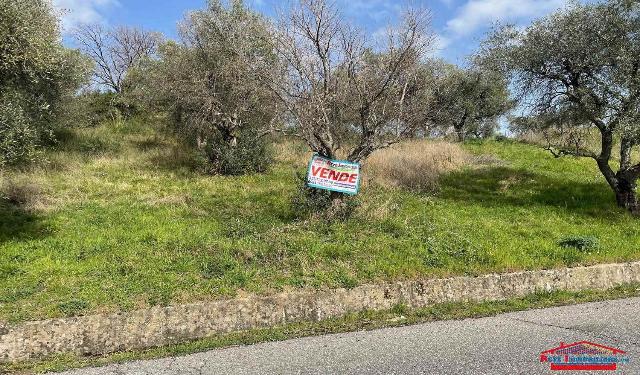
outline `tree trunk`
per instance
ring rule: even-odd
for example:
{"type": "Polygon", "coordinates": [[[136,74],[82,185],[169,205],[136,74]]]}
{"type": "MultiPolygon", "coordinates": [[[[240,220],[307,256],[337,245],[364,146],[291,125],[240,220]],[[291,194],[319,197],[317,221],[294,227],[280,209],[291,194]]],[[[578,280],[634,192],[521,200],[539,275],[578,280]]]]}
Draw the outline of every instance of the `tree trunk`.
{"type": "Polygon", "coordinates": [[[460,128],[456,127],[455,129],[457,136],[457,141],[461,143],[465,141],[465,135],[464,130],[461,126],[460,128]]]}
{"type": "Polygon", "coordinates": [[[460,120],[459,122],[454,123],[454,129],[457,135],[458,141],[459,142],[461,143],[465,141],[465,126],[467,118],[467,113],[466,110],[463,116],[460,120]]]}
{"type": "Polygon", "coordinates": [[[330,221],[340,217],[344,216],[345,212],[346,202],[347,195],[339,192],[331,191],[330,194],[331,205],[327,211],[327,217],[330,221]]]}
{"type": "Polygon", "coordinates": [[[640,216],[640,205],[637,198],[636,192],[636,188],[637,184],[636,179],[632,177],[630,178],[623,175],[619,171],[617,180],[618,182],[615,191],[616,198],[618,206],[626,209],[634,215],[640,216]]]}
{"type": "Polygon", "coordinates": [[[235,148],[237,147],[238,141],[237,132],[235,128],[222,127],[220,130],[221,131],[224,142],[228,144],[230,147],[235,148]]]}

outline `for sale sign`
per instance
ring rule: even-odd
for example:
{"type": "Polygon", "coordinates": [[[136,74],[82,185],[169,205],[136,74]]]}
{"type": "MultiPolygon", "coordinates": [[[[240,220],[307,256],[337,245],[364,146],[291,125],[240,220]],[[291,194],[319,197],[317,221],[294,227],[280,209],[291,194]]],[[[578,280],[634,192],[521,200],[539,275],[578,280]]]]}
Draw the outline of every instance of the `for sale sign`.
{"type": "Polygon", "coordinates": [[[307,177],[307,185],[310,187],[349,194],[354,195],[358,193],[360,182],[360,164],[346,161],[334,160],[315,155],[310,162],[307,177]]]}

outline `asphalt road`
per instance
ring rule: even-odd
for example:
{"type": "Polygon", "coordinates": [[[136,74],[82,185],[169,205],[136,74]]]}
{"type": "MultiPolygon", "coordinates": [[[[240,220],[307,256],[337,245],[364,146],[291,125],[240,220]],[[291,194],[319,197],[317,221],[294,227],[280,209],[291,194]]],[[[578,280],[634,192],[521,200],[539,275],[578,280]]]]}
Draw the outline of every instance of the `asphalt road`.
{"type": "Polygon", "coordinates": [[[558,346],[560,342],[572,343],[585,340],[627,351],[631,361],[615,373],[640,374],[640,298],[628,299],[505,314],[487,318],[436,322],[406,327],[321,336],[218,350],[181,357],[134,362],[104,367],[78,370],[66,373],[75,375],[140,374],[334,374],[538,374],[552,373],[548,364],[539,362],[540,352],[558,346]]]}

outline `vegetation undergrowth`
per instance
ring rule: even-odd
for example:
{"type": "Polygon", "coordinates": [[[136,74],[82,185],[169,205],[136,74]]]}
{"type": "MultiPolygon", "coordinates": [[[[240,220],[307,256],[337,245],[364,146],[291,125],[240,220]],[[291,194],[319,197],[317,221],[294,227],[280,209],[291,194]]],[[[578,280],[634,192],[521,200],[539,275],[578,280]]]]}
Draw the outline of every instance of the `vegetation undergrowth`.
{"type": "Polygon", "coordinates": [[[296,174],[305,169],[309,154],[293,141],[278,140],[274,146],[277,161],[267,173],[238,176],[210,176],[200,155],[164,134],[160,118],[107,122],[97,127],[72,130],[58,136],[59,144],[45,154],[46,163],[25,171],[4,171],[0,212],[0,319],[11,322],[93,313],[117,311],[234,296],[238,293],[268,293],[293,288],[352,287],[363,283],[424,277],[442,277],[639,260],[640,227],[631,215],[615,207],[613,196],[590,161],[563,157],[559,161],[534,146],[513,142],[469,142],[463,145],[466,163],[438,174],[437,189],[416,190],[377,179],[364,164],[363,173],[374,178],[364,185],[351,220],[327,222],[320,219],[299,219],[291,203],[300,188],[296,174]],[[565,238],[591,238],[599,245],[586,251],[561,244],[565,238]]]}

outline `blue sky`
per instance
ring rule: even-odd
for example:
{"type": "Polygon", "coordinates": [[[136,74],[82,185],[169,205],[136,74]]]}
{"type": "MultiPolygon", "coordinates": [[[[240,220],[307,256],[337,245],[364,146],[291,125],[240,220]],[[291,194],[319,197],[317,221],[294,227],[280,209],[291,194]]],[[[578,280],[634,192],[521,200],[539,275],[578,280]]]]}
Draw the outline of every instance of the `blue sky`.
{"type": "MultiPolygon", "coordinates": [[[[451,62],[463,64],[466,56],[473,52],[486,32],[494,22],[498,21],[526,25],[533,19],[544,15],[566,4],[568,0],[384,0],[336,0],[344,16],[352,20],[371,33],[375,33],[389,23],[394,23],[403,7],[409,4],[424,6],[432,11],[432,28],[438,39],[433,53],[451,62]]],[[[187,11],[204,7],[207,0],[53,0],[54,5],[62,12],[63,26],[67,35],[78,23],[102,23],[108,25],[136,25],[152,30],[160,31],[169,37],[176,37],[176,24],[187,11]]],[[[246,0],[247,4],[268,16],[274,16],[276,10],[286,6],[286,0],[246,0]]]]}

